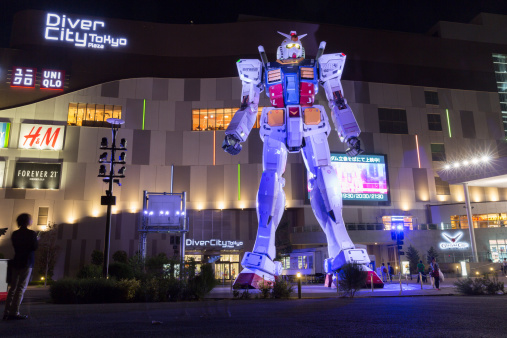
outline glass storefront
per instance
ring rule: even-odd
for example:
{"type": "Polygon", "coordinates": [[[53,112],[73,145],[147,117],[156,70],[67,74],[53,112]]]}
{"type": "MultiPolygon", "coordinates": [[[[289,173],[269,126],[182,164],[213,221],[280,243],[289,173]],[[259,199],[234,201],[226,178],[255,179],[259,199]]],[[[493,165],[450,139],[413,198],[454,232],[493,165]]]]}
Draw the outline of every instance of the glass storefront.
{"type": "Polygon", "coordinates": [[[219,260],[215,262],[215,278],[222,280],[234,280],[239,273],[239,254],[224,254],[220,256],[219,260]]]}
{"type": "MultiPolygon", "coordinates": [[[[474,228],[482,228],[501,227],[505,227],[507,224],[507,213],[495,213],[491,214],[477,214],[473,215],[472,219],[474,228]]],[[[468,229],[468,219],[466,215],[452,215],[451,218],[451,223],[452,229],[468,229]]]]}
{"type": "Polygon", "coordinates": [[[490,240],[489,242],[490,246],[491,258],[493,262],[499,262],[504,260],[507,256],[506,247],[507,239],[498,239],[496,240],[490,240]]]}

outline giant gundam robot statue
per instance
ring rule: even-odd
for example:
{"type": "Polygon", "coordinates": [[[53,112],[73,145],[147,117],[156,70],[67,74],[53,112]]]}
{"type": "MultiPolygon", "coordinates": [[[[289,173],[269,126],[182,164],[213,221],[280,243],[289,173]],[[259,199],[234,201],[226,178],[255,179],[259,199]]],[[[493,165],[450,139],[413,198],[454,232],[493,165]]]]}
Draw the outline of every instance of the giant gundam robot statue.
{"type": "Polygon", "coordinates": [[[263,46],[258,47],[262,61],[254,59],[239,59],[237,66],[242,85],[242,96],[241,107],[234,115],[226,131],[222,149],[233,155],[238,154],[256,122],[260,93],[265,90],[273,107],[264,107],[260,120],[260,136],[263,141],[263,171],[257,196],[258,233],[253,251],[245,253],[242,263],[243,269],[234,283],[257,288],[259,281],[275,282],[275,277],[280,275],[282,268],[281,263],[273,261],[276,254],[275,243],[275,232],[285,208],[284,180],[283,175],[286,167],[287,153],[301,153],[308,172],[311,203],[315,215],[327,238],[329,258],[324,261],[326,273],[332,273],[347,263],[353,262],[363,265],[369,276],[375,273],[365,266],[370,262],[366,249],[356,249],[345,228],[342,216],[342,203],[340,179],[331,165],[329,145],[327,139],[331,129],[325,109],[322,105],[314,105],[314,99],[321,84],[325,91],[333,121],[341,141],[348,145],[346,152],[349,156],[356,156],[362,152],[359,139],[360,129],[353,114],[344,97],[340,82],[346,57],[343,53],[323,54],[326,43],[321,42],[315,59],[305,59],[305,51],[300,41],[307,34],[299,35],[294,30],[287,34],[277,32],[286,38],[277,49],[277,60],[269,63],[263,46]]]}

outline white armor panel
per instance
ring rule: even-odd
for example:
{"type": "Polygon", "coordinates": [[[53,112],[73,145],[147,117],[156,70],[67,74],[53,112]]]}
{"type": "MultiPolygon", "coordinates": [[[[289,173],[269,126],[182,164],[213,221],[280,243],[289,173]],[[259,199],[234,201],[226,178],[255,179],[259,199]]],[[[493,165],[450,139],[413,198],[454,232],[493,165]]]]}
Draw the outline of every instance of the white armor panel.
{"type": "Polygon", "coordinates": [[[260,60],[252,59],[241,59],[237,62],[237,66],[240,79],[245,82],[251,82],[257,84],[261,82],[262,64],[260,60]]]}

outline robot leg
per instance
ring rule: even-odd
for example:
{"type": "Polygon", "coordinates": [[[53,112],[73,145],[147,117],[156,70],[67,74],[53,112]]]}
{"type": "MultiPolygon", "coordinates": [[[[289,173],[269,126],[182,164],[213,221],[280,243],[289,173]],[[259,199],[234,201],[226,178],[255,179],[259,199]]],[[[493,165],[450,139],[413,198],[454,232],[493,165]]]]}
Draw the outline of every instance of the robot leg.
{"type": "Polygon", "coordinates": [[[342,216],[342,208],[341,183],[335,170],[331,165],[329,148],[325,134],[317,134],[305,138],[306,144],[303,150],[303,154],[307,168],[309,172],[311,193],[310,196],[312,208],[318,221],[327,237],[329,258],[325,262],[325,271],[329,273],[338,269],[346,263],[353,262],[367,265],[370,261],[367,252],[363,249],[356,249],[349,236],[346,230],[342,216]]]}
{"type": "Polygon", "coordinates": [[[259,224],[256,241],[252,252],[246,252],[242,261],[243,270],[238,276],[234,284],[257,288],[260,281],[275,282],[275,277],[281,273],[281,263],[272,261],[276,257],[275,240],[275,232],[284,211],[285,203],[285,195],[283,189],[286,181],[281,176],[285,170],[287,156],[287,152],[284,144],[279,141],[268,138],[265,138],[264,142],[263,161],[263,172],[260,183],[257,199],[257,215],[259,224]]]}

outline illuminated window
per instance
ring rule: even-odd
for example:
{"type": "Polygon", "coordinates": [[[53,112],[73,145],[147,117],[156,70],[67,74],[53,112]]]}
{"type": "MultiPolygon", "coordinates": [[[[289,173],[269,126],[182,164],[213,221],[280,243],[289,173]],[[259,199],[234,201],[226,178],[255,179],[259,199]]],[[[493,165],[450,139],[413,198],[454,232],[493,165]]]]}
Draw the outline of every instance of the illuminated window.
{"type": "Polygon", "coordinates": [[[440,114],[427,114],[428,125],[428,129],[432,131],[442,131],[441,117],[440,114]]]}
{"type": "Polygon", "coordinates": [[[76,103],[69,103],[68,114],[68,125],[77,126],[105,127],[109,128],[110,124],[106,120],[113,117],[121,119],[122,113],[122,107],[118,106],[98,104],[76,103]]]}
{"type": "Polygon", "coordinates": [[[493,54],[493,61],[497,85],[497,89],[499,94],[500,106],[502,114],[503,126],[505,135],[507,136],[507,55],[493,54]]]}
{"type": "Polygon", "coordinates": [[[38,217],[37,221],[37,225],[47,225],[48,223],[48,219],[49,207],[39,207],[38,217]]]}
{"type": "Polygon", "coordinates": [[[434,91],[424,91],[425,97],[425,103],[431,105],[439,105],[438,93],[434,91]]]}
{"type": "Polygon", "coordinates": [[[379,129],[381,133],[399,134],[408,134],[408,126],[407,121],[406,110],[402,109],[382,108],[378,108],[379,125],[379,129]]]}
{"type": "Polygon", "coordinates": [[[439,177],[435,177],[435,181],[436,191],[437,195],[450,195],[450,187],[448,182],[444,181],[439,177]]]}
{"type": "Polygon", "coordinates": [[[286,257],[282,257],[282,265],[283,269],[290,269],[290,256],[284,256],[286,257]]]}
{"type": "Polygon", "coordinates": [[[432,161],[446,161],[445,147],[444,144],[431,144],[432,161]]]}
{"type": "MultiPolygon", "coordinates": [[[[192,131],[198,131],[225,130],[229,125],[234,114],[240,108],[220,108],[216,109],[192,109],[192,131]]],[[[253,128],[259,128],[260,118],[262,111],[263,106],[258,108],[257,120],[253,128]]]]}

